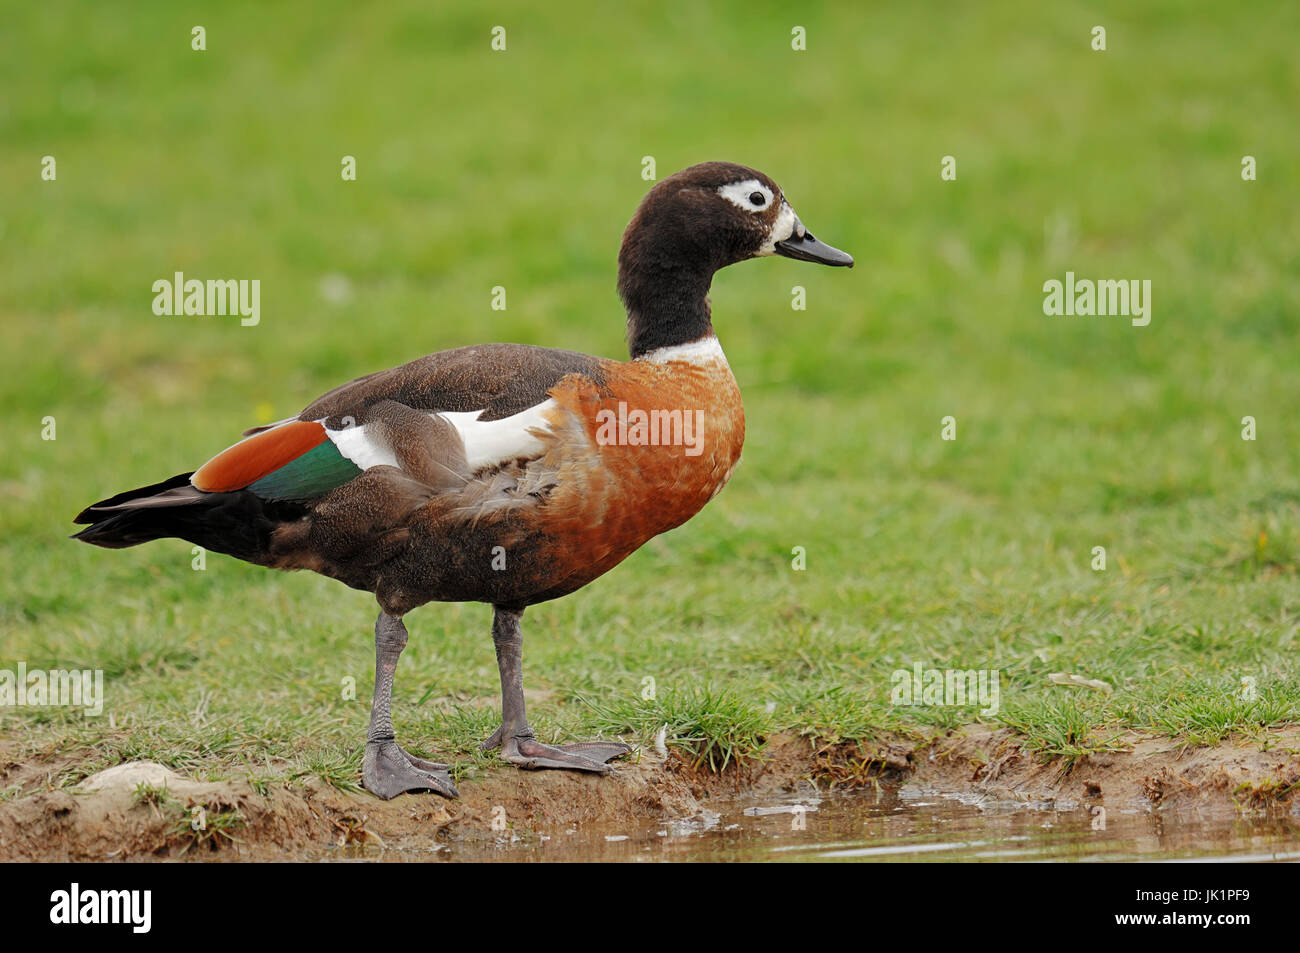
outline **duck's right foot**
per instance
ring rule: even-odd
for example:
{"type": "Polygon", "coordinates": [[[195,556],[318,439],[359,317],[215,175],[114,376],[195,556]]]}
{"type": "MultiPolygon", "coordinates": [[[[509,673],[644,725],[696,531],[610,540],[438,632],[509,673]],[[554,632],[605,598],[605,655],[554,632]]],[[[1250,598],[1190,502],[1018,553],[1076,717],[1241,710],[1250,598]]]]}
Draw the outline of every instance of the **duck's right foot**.
{"type": "Polygon", "coordinates": [[[367,743],[363,765],[363,783],[366,790],[385,800],[391,799],[402,793],[420,791],[432,791],[448,798],[458,798],[459,793],[452,782],[447,765],[419,758],[404,751],[392,740],[367,743]]]}

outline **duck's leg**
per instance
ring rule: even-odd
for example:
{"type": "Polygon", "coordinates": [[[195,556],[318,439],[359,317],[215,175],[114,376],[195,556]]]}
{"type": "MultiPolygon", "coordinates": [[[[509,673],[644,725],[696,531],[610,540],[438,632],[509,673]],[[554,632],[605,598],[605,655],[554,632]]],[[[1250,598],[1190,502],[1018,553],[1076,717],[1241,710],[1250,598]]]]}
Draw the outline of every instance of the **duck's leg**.
{"type": "Polygon", "coordinates": [[[363,766],[363,782],[366,789],[385,801],[405,792],[428,790],[453,798],[459,796],[448,772],[448,765],[429,761],[410,755],[396,744],[391,717],[391,693],[397,662],[407,642],[407,631],[400,617],[389,615],[381,611],[375,627],[376,661],[375,687],[363,766]]]}
{"type": "Polygon", "coordinates": [[[526,717],[522,678],[522,640],[521,625],[522,611],[494,607],[493,635],[502,685],[502,724],[482,746],[485,751],[501,746],[503,759],[524,769],[566,769],[608,774],[613,770],[606,762],[631,752],[631,746],[618,742],[587,742],[565,745],[546,745],[537,741],[526,717]]]}

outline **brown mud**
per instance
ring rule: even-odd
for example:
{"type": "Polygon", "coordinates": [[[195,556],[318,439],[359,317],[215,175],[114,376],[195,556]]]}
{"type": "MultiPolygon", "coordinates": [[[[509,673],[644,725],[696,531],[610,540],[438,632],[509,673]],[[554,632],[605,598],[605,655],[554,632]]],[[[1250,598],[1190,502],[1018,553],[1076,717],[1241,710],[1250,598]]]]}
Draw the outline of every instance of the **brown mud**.
{"type": "Polygon", "coordinates": [[[502,767],[460,781],[461,799],[450,802],[432,795],[406,795],[384,803],[364,793],[346,793],[318,781],[254,788],[244,781],[199,782],[145,761],[113,767],[69,787],[59,787],[59,776],[76,767],[75,757],[17,759],[17,745],[0,742],[0,850],[0,860],[275,860],[357,856],[417,859],[452,844],[484,846],[560,833],[699,816],[708,804],[727,799],[755,799],[788,793],[812,794],[905,784],[937,793],[1058,807],[1133,806],[1164,812],[1207,808],[1300,811],[1300,729],[1290,728],[1201,748],[1133,734],[1118,740],[1122,750],[1083,757],[1072,764],[1042,760],[1021,749],[1010,731],[973,726],[924,742],[895,735],[864,744],[815,745],[806,738],[773,736],[762,755],[720,775],[699,774],[673,753],[665,760],[648,751],[607,778],[558,772],[524,772],[502,767]]]}

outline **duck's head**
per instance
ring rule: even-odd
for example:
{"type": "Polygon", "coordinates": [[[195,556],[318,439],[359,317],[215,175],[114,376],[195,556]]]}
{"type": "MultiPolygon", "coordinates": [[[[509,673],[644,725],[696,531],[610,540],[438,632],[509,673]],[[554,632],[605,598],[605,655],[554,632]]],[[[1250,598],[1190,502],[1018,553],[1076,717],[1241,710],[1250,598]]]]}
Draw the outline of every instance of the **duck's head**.
{"type": "Polygon", "coordinates": [[[777,184],[762,172],[734,163],[710,162],[694,165],[659,182],[648,192],[624,234],[620,265],[633,264],[636,256],[653,256],[666,264],[677,259],[711,264],[714,270],[749,258],[777,255],[834,266],[853,266],[853,257],[812,237],[777,184]]]}
{"type": "Polygon", "coordinates": [[[735,163],[709,162],[689,167],[657,183],[644,198],[624,233],[619,259],[619,290],[629,313],[629,342],[634,356],[656,348],[684,343],[711,333],[707,295],[712,276],[719,268],[751,258],[775,255],[827,265],[853,267],[852,256],[817,239],[806,229],[777,184],[762,172],[735,163]]]}

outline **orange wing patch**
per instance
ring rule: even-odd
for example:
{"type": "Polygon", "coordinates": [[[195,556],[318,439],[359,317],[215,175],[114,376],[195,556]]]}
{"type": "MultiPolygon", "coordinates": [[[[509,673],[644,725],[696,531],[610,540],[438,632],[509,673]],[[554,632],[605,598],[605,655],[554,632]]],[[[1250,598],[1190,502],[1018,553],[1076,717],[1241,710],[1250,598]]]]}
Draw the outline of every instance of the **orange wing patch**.
{"type": "Polygon", "coordinates": [[[311,450],[328,439],[323,425],[313,421],[293,421],[254,435],[221,452],[198,469],[191,477],[191,482],[197,489],[207,492],[228,492],[244,488],[311,450]]]}

